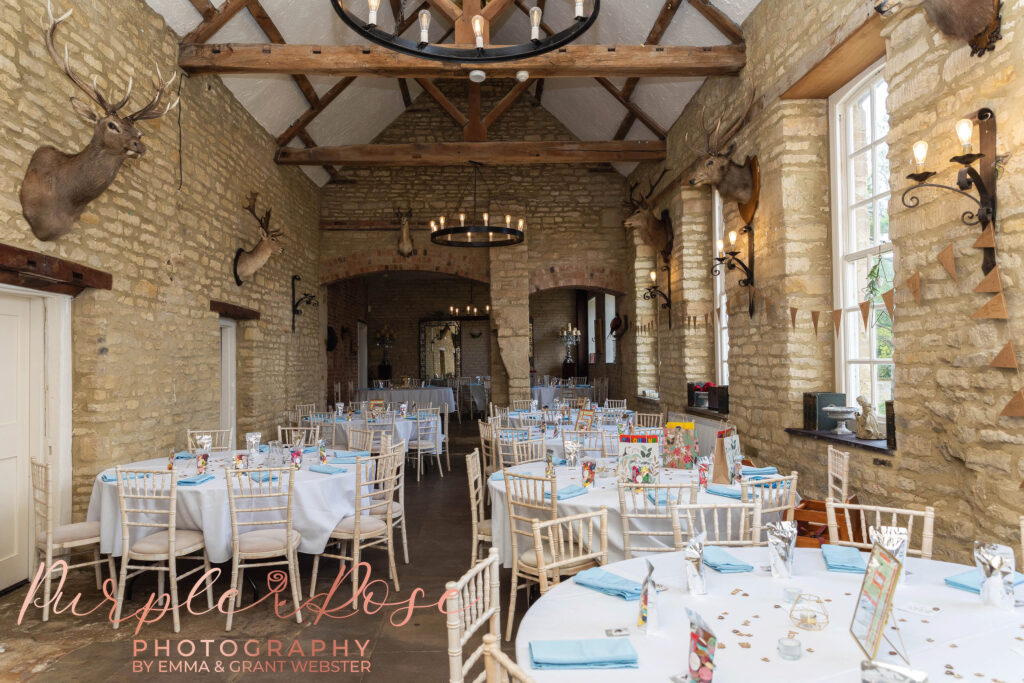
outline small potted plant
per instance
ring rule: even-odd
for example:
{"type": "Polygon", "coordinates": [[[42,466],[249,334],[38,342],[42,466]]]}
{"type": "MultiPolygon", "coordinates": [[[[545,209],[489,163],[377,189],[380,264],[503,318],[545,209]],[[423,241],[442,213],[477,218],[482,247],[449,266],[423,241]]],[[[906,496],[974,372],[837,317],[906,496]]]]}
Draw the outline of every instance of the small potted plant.
{"type": "Polygon", "coordinates": [[[694,387],[694,407],[703,408],[708,408],[708,393],[711,388],[715,387],[714,383],[710,382],[696,383],[694,387]]]}

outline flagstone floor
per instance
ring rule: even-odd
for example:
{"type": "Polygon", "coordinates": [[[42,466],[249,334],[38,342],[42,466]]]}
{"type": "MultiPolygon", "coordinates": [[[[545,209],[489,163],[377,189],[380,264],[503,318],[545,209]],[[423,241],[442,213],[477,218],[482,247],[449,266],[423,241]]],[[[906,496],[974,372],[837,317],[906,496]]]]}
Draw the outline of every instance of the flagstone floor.
{"type": "MultiPolygon", "coordinates": [[[[358,665],[369,669],[358,673],[324,672],[318,676],[365,682],[448,681],[447,639],[444,615],[435,608],[417,609],[407,624],[397,628],[388,621],[393,609],[385,608],[375,614],[358,613],[342,618],[323,617],[314,625],[307,614],[304,624],[275,616],[273,606],[263,603],[236,615],[232,632],[225,632],[225,617],[217,611],[203,615],[181,614],[181,632],[175,635],[170,615],[134,633],[137,622],[127,622],[115,631],[108,620],[109,607],[86,616],[56,615],[42,623],[40,610],[28,608],[20,625],[16,623],[29,589],[25,586],[0,597],[0,680],[73,681],[108,681],[150,678],[165,680],[276,680],[295,675],[290,666],[282,671],[230,671],[246,662],[276,660],[271,655],[222,657],[217,649],[232,639],[241,648],[251,639],[266,652],[270,641],[280,641],[285,661],[303,660],[300,655],[286,656],[290,648],[302,647],[307,659],[345,660],[345,655],[311,657],[314,641],[324,641],[328,650],[348,642],[349,658],[359,659],[357,640],[364,644],[366,662],[358,665]],[[201,670],[159,673],[159,660],[166,662],[191,662],[201,670]],[[153,657],[154,646],[170,646],[171,657],[153,657]],[[176,655],[180,643],[186,652],[195,645],[198,654],[185,659],[176,655]],[[211,656],[205,657],[203,640],[211,641],[211,656]],[[145,646],[148,650],[133,657],[133,649],[145,646]],[[153,667],[148,671],[132,670],[148,663],[153,667]],[[218,659],[226,668],[217,672],[218,659]]],[[[478,445],[476,422],[452,423],[452,470],[442,478],[432,468],[418,484],[413,470],[407,475],[406,494],[410,564],[402,564],[400,543],[397,558],[401,591],[390,594],[388,601],[406,601],[417,586],[426,592],[419,604],[435,603],[443,595],[445,582],[456,580],[469,567],[470,521],[464,454],[478,445]]],[[[64,591],[68,597],[83,593],[78,611],[89,611],[101,601],[91,573],[73,572],[64,591]]],[[[125,609],[138,610],[156,586],[153,572],[138,579],[134,599],[125,609]]],[[[387,577],[386,555],[373,550],[368,558],[377,577],[387,577]]],[[[325,572],[333,579],[338,566],[332,559],[321,563],[320,592],[328,588],[325,572]]],[[[308,589],[312,557],[300,555],[304,591],[308,589]]],[[[508,571],[502,571],[502,627],[507,610],[508,571]]],[[[351,595],[350,582],[345,582],[331,604],[341,606],[351,595]]],[[[227,589],[227,576],[221,576],[216,586],[217,595],[227,589]]],[[[252,600],[252,592],[246,589],[244,605],[252,600]]],[[[507,642],[504,649],[512,655],[513,647],[507,642]]],[[[517,615],[525,610],[521,597],[517,615]]],[[[339,610],[338,617],[352,611],[339,610]]],[[[256,583],[266,586],[262,576],[256,583]]],[[[229,574],[230,564],[221,567],[229,574]]]]}

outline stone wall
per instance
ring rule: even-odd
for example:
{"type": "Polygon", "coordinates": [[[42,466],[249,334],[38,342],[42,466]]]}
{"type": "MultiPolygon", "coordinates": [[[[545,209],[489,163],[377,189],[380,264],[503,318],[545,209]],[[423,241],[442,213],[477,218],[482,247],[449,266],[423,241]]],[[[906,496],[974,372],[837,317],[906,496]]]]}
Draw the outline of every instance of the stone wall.
{"type": "MultiPolygon", "coordinates": [[[[326,378],[323,341],[324,308],[307,310],[292,334],[289,299],[291,274],[299,274],[315,293],[321,276],[316,258],[318,190],[300,170],[273,164],[274,142],[216,77],[197,77],[181,82],[181,171],[179,178],[178,114],[139,123],[149,149],[143,158],[126,162],[110,189],[90,205],[70,234],[54,242],[37,242],[22,215],[17,193],[33,150],[44,144],[75,152],[89,140],[93,129],[75,115],[67,99],[77,91],[46,54],[40,22],[46,11],[45,0],[27,0],[0,7],[0,172],[7,179],[0,191],[0,242],[82,263],[113,274],[113,291],[87,290],[75,299],[72,311],[74,513],[82,519],[96,473],[113,465],[166,454],[185,445],[187,427],[218,427],[220,384],[218,315],[208,310],[212,298],[260,310],[262,319],[238,325],[237,430],[274,431],[285,409],[297,402],[321,401],[326,378]],[[259,191],[259,208],[273,208],[273,227],[283,231],[285,250],[241,289],[233,283],[232,260],[236,249],[256,244],[255,221],[242,209],[251,190],[259,191]]],[[[111,94],[122,92],[131,75],[136,85],[130,107],[139,108],[150,95],[155,62],[166,75],[174,70],[179,39],[156,14],[139,0],[113,0],[101,3],[76,2],[74,16],[56,32],[58,45],[68,44],[73,67],[111,94]]]]}
{"type": "Polygon", "coordinates": [[[556,377],[562,377],[562,364],[566,356],[565,346],[558,338],[559,331],[569,323],[576,325],[576,291],[571,289],[559,289],[530,294],[530,316],[533,326],[534,354],[533,369],[540,377],[546,374],[556,377]]]}
{"type": "MultiPolygon", "coordinates": [[[[936,508],[936,556],[969,562],[970,541],[983,537],[1017,545],[1016,519],[1024,509],[1020,485],[1024,470],[1024,420],[998,416],[1020,383],[1014,373],[985,367],[1008,339],[1005,323],[969,319],[988,295],[970,293],[981,277],[979,251],[970,248],[977,234],[958,220],[967,203],[949,193],[921,192],[921,208],[905,209],[899,202],[917,138],[930,142],[933,170],[944,170],[939,182],[953,182],[946,160],[956,152],[953,122],[985,105],[999,115],[999,155],[1011,153],[1024,141],[1024,121],[1014,114],[1024,103],[1024,84],[1015,71],[1024,54],[1017,28],[1024,14],[1024,1],[1003,3],[1003,39],[991,55],[971,57],[967,46],[937,33],[920,10],[904,12],[886,21],[890,164],[894,192],[890,210],[897,280],[921,271],[923,301],[919,307],[905,288],[897,290],[895,324],[895,391],[898,450],[893,457],[852,448],[851,487],[863,503],[936,508]],[[959,283],[952,281],[935,261],[935,254],[952,241],[958,254],[959,283]]],[[[750,122],[737,138],[736,158],[759,154],[763,180],[760,209],[754,223],[758,287],[773,301],[773,311],[760,302],[754,319],[746,314],[746,295],[729,275],[731,408],[747,453],[764,462],[799,471],[803,496],[824,495],[825,444],[787,435],[783,428],[801,425],[801,393],[835,387],[831,247],[827,107],[824,100],[780,101],[778,97],[872,14],[870,3],[853,0],[809,0],[795,13],[787,0],[764,0],[743,24],[749,62],[741,81],[756,84],[758,105],[750,122]],[[806,313],[791,327],[788,306],[824,310],[817,336],[806,313]],[[780,41],[785,35],[808,37],[799,41],[780,41]]],[[[1011,319],[1024,315],[1024,300],[1014,287],[1024,251],[1023,159],[1010,155],[999,185],[998,247],[1011,319]]],[[[743,106],[743,88],[733,79],[709,79],[669,132],[670,176],[695,160],[687,143],[698,144],[700,107],[734,117],[743,106]]],[[[688,363],[700,347],[684,342],[680,356],[662,356],[663,408],[678,409],[686,397],[664,391],[665,382],[698,379],[706,362],[688,363]]],[[[662,203],[698,233],[703,212],[709,248],[711,213],[688,187],[669,194],[662,203]]],[[[727,231],[742,225],[734,209],[726,208],[727,231]]],[[[632,181],[657,175],[661,168],[641,167],[632,181]]]]}

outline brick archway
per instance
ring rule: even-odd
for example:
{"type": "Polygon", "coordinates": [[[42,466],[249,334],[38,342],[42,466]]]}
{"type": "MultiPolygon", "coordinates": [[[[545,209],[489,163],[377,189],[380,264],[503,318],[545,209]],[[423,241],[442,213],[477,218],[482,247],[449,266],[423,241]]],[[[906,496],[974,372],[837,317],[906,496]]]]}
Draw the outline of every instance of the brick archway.
{"type": "Polygon", "coordinates": [[[357,251],[345,256],[326,260],[322,265],[321,284],[328,284],[353,277],[382,272],[411,271],[439,273],[468,278],[479,282],[488,283],[490,279],[488,262],[484,259],[469,258],[458,249],[428,249],[425,254],[419,251],[410,257],[404,258],[397,255],[394,248],[390,248],[367,251],[357,251]]]}
{"type": "Polygon", "coordinates": [[[625,290],[624,284],[625,280],[624,274],[620,270],[603,267],[588,267],[583,264],[562,264],[546,265],[532,269],[530,275],[530,294],[551,289],[571,288],[576,289],[595,290],[618,296],[623,295],[625,290]]]}

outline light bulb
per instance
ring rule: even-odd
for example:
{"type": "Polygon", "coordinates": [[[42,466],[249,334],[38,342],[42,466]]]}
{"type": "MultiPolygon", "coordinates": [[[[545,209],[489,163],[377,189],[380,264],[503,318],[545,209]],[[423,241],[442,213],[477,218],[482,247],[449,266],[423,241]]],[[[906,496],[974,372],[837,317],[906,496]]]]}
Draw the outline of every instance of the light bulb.
{"type": "Polygon", "coordinates": [[[511,222],[512,218],[511,215],[506,214],[505,218],[506,226],[507,230],[511,228],[511,222]]]}
{"type": "Polygon", "coordinates": [[[473,314],[476,315],[477,315],[478,311],[478,308],[474,306],[473,309],[473,314]]]}
{"type": "Polygon", "coordinates": [[[369,12],[368,17],[368,25],[375,26],[377,22],[377,12],[380,4],[380,0],[367,0],[369,12]]]}
{"type": "Polygon", "coordinates": [[[728,236],[729,238],[730,244],[731,246],[735,246],[737,235],[736,231],[732,230],[734,231],[730,231],[728,236]]]}
{"type": "Polygon", "coordinates": [[[543,10],[539,7],[533,7],[529,13],[531,24],[531,40],[536,41],[540,41],[540,25],[542,20],[543,10]]]}
{"type": "Polygon", "coordinates": [[[724,253],[724,241],[720,239],[718,240],[717,241],[717,249],[719,257],[721,257],[724,253]]]}
{"type": "Polygon", "coordinates": [[[446,217],[443,216],[439,217],[439,221],[440,229],[444,230],[445,228],[445,218],[446,217]]]}
{"type": "Polygon", "coordinates": [[[657,274],[655,270],[651,270],[649,274],[649,276],[652,282],[656,282],[657,278],[657,274]]]}
{"type": "Polygon", "coordinates": [[[520,218],[518,222],[518,229],[521,233],[525,231],[525,220],[521,218],[520,218]]]}
{"type": "Polygon", "coordinates": [[[490,305],[488,304],[486,305],[485,306],[485,311],[489,313],[490,311],[490,305]]]}
{"type": "Polygon", "coordinates": [[[486,226],[489,225],[489,213],[485,212],[484,212],[482,216],[483,220],[483,224],[486,226]]]}
{"type": "Polygon", "coordinates": [[[484,18],[480,15],[476,15],[472,18],[471,22],[476,41],[476,48],[484,48],[483,34],[484,24],[484,18]]]}
{"type": "Polygon", "coordinates": [[[460,223],[460,227],[464,227],[465,225],[465,214],[460,212],[459,217],[460,223]]]}
{"type": "Polygon", "coordinates": [[[455,308],[455,315],[459,315],[460,310],[459,308],[455,308]]]}
{"type": "Polygon", "coordinates": [[[955,128],[964,153],[970,153],[974,124],[970,119],[961,119],[956,124],[955,128]]]}
{"type": "Polygon", "coordinates": [[[575,5],[575,18],[580,19],[584,18],[584,11],[583,6],[584,4],[582,0],[576,0],[575,5]]]}
{"type": "Polygon", "coordinates": [[[452,306],[449,307],[450,313],[454,313],[454,307],[452,306]]]}
{"type": "Polygon", "coordinates": [[[914,143],[913,148],[913,154],[918,172],[922,172],[927,157],[929,146],[926,141],[921,140],[914,143]]]}
{"type": "Polygon", "coordinates": [[[436,232],[437,228],[437,224],[434,220],[430,220],[430,227],[432,232],[436,232]]]}
{"type": "Polygon", "coordinates": [[[429,43],[429,30],[431,19],[431,13],[425,9],[419,13],[420,35],[420,43],[425,44],[429,43]]]}

